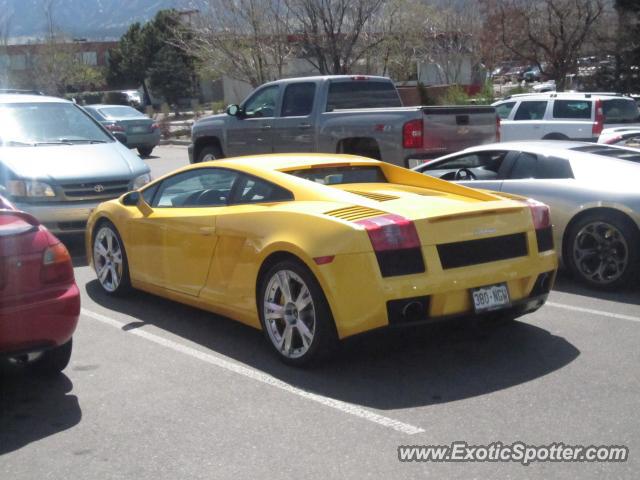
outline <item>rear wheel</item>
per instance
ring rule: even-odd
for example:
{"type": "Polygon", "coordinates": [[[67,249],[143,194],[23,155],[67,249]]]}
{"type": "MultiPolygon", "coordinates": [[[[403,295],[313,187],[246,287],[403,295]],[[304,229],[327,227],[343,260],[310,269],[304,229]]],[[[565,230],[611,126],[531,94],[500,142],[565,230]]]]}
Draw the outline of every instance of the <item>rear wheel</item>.
{"type": "Polygon", "coordinates": [[[29,366],[36,371],[43,374],[55,374],[59,373],[65,369],[69,363],[72,351],[72,338],[69,341],[62,345],[58,346],[46,351],[36,360],[29,366]]]}
{"type": "Polygon", "coordinates": [[[627,284],[637,274],[639,257],[638,246],[640,239],[637,231],[629,220],[614,212],[588,214],[571,226],[567,236],[565,251],[566,263],[575,277],[590,286],[608,289],[612,289],[627,284]]]}
{"type": "Polygon", "coordinates": [[[278,263],[271,267],[262,278],[258,297],[260,320],[267,340],[280,359],[286,363],[299,366],[315,362],[327,356],[337,345],[337,335],[329,306],[318,282],[307,268],[297,262],[286,260],[278,263]]]}
{"type": "Polygon", "coordinates": [[[218,146],[214,145],[210,145],[203,148],[199,153],[197,161],[198,163],[212,161],[223,158],[222,152],[218,146]]]}
{"type": "Polygon", "coordinates": [[[123,243],[115,227],[111,222],[103,221],[96,229],[93,240],[93,262],[97,277],[100,284],[105,292],[111,295],[121,295],[127,293],[131,288],[127,258],[123,243]]]}
{"type": "Polygon", "coordinates": [[[150,156],[154,148],[155,147],[138,147],[137,150],[140,156],[145,158],[150,156]]]}

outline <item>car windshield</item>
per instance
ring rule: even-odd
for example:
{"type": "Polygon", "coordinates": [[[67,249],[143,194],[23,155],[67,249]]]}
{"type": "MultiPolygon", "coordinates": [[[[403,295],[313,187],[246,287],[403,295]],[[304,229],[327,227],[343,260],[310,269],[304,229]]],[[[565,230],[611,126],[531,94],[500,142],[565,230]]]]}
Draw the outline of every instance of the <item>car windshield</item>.
{"type": "Polygon", "coordinates": [[[108,118],[146,118],[146,116],[141,113],[133,108],[125,106],[118,106],[114,107],[101,108],[97,110],[105,117],[108,118]]]}
{"type": "Polygon", "coordinates": [[[376,166],[342,166],[340,167],[321,167],[285,172],[292,175],[325,185],[334,185],[358,183],[388,183],[388,181],[380,168],[376,166]]]}
{"type": "Polygon", "coordinates": [[[4,104],[0,105],[0,141],[3,146],[32,146],[46,144],[101,143],[114,141],[111,137],[106,133],[85,113],[76,106],[70,103],[26,103],[4,104]]]}

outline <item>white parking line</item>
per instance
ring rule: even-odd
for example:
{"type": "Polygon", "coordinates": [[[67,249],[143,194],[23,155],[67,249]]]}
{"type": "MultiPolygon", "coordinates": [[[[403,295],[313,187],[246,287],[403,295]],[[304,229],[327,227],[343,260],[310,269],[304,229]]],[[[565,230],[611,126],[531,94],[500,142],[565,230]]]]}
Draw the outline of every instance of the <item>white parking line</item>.
{"type": "Polygon", "coordinates": [[[546,305],[551,307],[563,309],[578,312],[585,313],[607,317],[637,322],[640,322],[640,317],[631,316],[629,315],[619,314],[598,310],[574,306],[552,302],[546,302],[546,305]]]}
{"type": "MultiPolygon", "coordinates": [[[[364,419],[376,424],[410,435],[424,432],[424,429],[377,414],[359,406],[306,391],[291,385],[263,372],[242,365],[198,350],[140,329],[126,331],[126,333],[136,335],[160,345],[218,367],[280,389],[287,392],[335,409],[347,414],[364,419]]],[[[101,314],[82,308],[81,313],[86,316],[121,330],[126,324],[101,314]]]]}

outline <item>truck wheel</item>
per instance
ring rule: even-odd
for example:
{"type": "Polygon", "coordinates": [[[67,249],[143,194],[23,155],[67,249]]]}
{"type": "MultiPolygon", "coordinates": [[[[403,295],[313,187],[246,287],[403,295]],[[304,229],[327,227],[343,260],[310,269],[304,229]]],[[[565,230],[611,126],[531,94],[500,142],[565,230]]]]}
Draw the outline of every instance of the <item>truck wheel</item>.
{"type": "Polygon", "coordinates": [[[223,158],[222,152],[219,147],[214,145],[210,145],[202,149],[199,153],[197,161],[198,163],[212,161],[223,158]]]}

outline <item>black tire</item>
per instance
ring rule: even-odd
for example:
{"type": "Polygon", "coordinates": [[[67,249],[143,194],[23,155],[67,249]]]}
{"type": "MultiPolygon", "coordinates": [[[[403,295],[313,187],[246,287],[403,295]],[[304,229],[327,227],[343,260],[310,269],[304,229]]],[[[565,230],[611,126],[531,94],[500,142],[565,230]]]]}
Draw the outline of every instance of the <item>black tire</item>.
{"type": "MultiPolygon", "coordinates": [[[[334,353],[338,344],[338,337],[330,308],[320,285],[308,268],[299,262],[292,260],[283,260],[270,267],[260,278],[257,302],[259,316],[264,335],[272,350],[284,363],[295,366],[307,366],[317,364],[334,353]],[[287,305],[283,300],[282,305],[283,317],[281,323],[275,319],[268,327],[265,312],[265,302],[269,298],[267,290],[272,283],[272,279],[280,272],[291,272],[304,282],[309,291],[311,300],[309,304],[311,308],[306,313],[313,310],[313,336],[305,352],[298,356],[282,353],[286,345],[284,332],[282,336],[282,350],[277,346],[274,330],[283,325],[283,333],[287,325],[285,315],[287,305]]],[[[300,313],[296,310],[294,324],[290,323],[292,332],[295,326],[295,338],[291,332],[290,346],[293,347],[294,342],[299,345],[301,351],[304,347],[301,331],[297,324],[303,322],[303,308],[300,313]]],[[[298,283],[296,279],[292,278],[289,288],[298,283]]],[[[301,286],[298,295],[302,290],[301,286]]]]}
{"type": "Polygon", "coordinates": [[[144,158],[151,156],[151,154],[154,149],[154,147],[138,147],[137,150],[140,156],[144,158]]]}
{"type": "Polygon", "coordinates": [[[29,367],[39,374],[52,375],[62,372],[68,365],[71,357],[72,349],[72,338],[64,344],[53,348],[46,351],[36,360],[29,367]]]}
{"type": "Polygon", "coordinates": [[[95,226],[92,238],[92,244],[93,266],[103,291],[109,295],[114,296],[123,296],[129,293],[132,289],[130,279],[130,274],[128,264],[128,259],[124,244],[115,226],[109,220],[102,220],[95,226]],[[104,246],[103,238],[101,238],[101,233],[107,230],[111,232],[121,252],[121,267],[119,270],[116,264],[114,266],[116,278],[119,274],[116,284],[113,283],[113,270],[106,275],[111,275],[111,287],[106,280],[102,280],[98,271],[101,265],[106,266],[106,262],[102,264],[96,256],[96,244],[99,240],[104,246]]]}
{"type": "Polygon", "coordinates": [[[609,290],[621,287],[636,279],[638,271],[640,236],[637,229],[627,217],[620,213],[612,211],[602,211],[587,214],[571,225],[568,230],[563,248],[563,254],[565,263],[574,277],[590,287],[609,290]],[[598,238],[603,238],[602,242],[598,242],[598,238]]]}
{"type": "Polygon", "coordinates": [[[223,155],[220,149],[217,145],[210,145],[203,148],[199,153],[197,159],[197,163],[200,163],[204,161],[211,161],[223,158],[223,155]]]}

